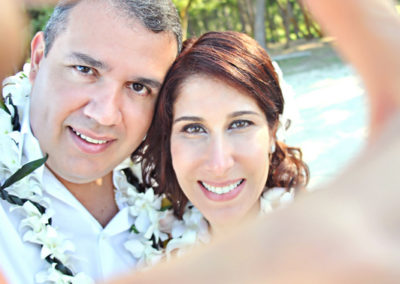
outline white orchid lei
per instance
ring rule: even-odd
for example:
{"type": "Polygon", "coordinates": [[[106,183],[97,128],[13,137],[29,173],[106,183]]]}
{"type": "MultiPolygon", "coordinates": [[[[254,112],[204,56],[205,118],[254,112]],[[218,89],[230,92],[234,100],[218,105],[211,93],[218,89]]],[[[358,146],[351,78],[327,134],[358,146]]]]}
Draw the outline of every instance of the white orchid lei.
{"type": "MultiPolygon", "coordinates": [[[[75,273],[70,269],[71,263],[71,254],[74,250],[74,245],[63,237],[52,225],[52,218],[56,215],[51,206],[51,200],[43,196],[44,187],[41,183],[41,178],[35,170],[44,164],[48,156],[22,165],[20,147],[23,143],[24,136],[20,131],[20,118],[23,114],[23,107],[29,101],[30,83],[26,75],[29,71],[24,66],[24,71],[7,78],[3,83],[3,92],[4,102],[0,106],[0,148],[8,150],[0,158],[0,197],[11,204],[11,212],[18,212],[23,216],[20,225],[24,241],[41,246],[40,257],[49,264],[46,270],[39,272],[36,276],[37,283],[93,283],[93,279],[81,272],[75,273]]],[[[134,222],[131,227],[131,233],[124,245],[136,261],[138,268],[152,265],[176,249],[182,249],[197,242],[208,242],[208,224],[197,209],[188,204],[182,220],[177,219],[162,196],[156,195],[152,188],[143,189],[142,193],[133,185],[128,182],[128,178],[135,178],[134,171],[139,177],[138,166],[129,161],[118,166],[119,171],[114,171],[114,183],[116,187],[116,199],[129,207],[129,213],[133,218],[134,222]]]]}
{"type": "MultiPolygon", "coordinates": [[[[48,156],[22,165],[22,155],[19,148],[23,143],[24,136],[20,131],[20,118],[23,113],[23,107],[28,102],[31,86],[27,76],[29,66],[25,65],[23,71],[4,80],[3,85],[4,104],[0,99],[0,147],[8,150],[6,155],[0,155],[0,198],[10,203],[12,212],[16,211],[23,215],[19,228],[24,230],[23,240],[41,246],[41,259],[48,262],[47,269],[38,273],[35,280],[39,283],[94,283],[91,278],[82,272],[75,273],[70,269],[71,263],[71,253],[75,250],[74,245],[52,226],[52,222],[55,212],[51,207],[51,200],[43,196],[44,186],[40,183],[41,179],[36,169],[43,166],[48,156]]],[[[141,176],[140,166],[127,159],[114,172],[114,184],[116,188],[116,200],[129,207],[129,213],[133,218],[134,222],[131,227],[131,233],[124,246],[137,261],[137,268],[143,268],[154,264],[164,257],[170,256],[172,252],[179,255],[187,248],[199,242],[204,243],[209,241],[208,223],[197,209],[189,203],[186,207],[182,220],[177,219],[174,215],[170,205],[164,197],[156,194],[152,188],[144,188],[136,177],[141,176]]],[[[273,188],[265,192],[260,199],[261,212],[266,213],[289,202],[293,199],[293,193],[281,188],[273,188]]]]}

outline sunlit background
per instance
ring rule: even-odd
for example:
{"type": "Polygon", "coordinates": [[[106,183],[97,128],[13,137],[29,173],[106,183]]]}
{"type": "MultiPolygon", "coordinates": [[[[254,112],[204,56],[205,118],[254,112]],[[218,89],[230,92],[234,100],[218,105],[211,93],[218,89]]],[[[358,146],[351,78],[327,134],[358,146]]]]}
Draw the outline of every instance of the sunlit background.
{"type": "MultiPolygon", "coordinates": [[[[263,45],[282,69],[285,81],[292,87],[293,93],[287,101],[288,116],[292,119],[292,124],[286,136],[286,142],[291,145],[301,147],[306,161],[310,165],[311,175],[310,188],[314,188],[322,182],[328,181],[339,172],[346,169],[346,164],[362,150],[367,134],[367,103],[364,89],[354,70],[340,59],[331,46],[333,40],[325,37],[319,26],[312,19],[304,6],[297,0],[172,0],[177,6],[182,20],[184,35],[188,37],[197,36],[209,30],[234,30],[244,32],[254,37],[263,45]]],[[[52,11],[52,7],[41,7],[28,10],[31,21],[31,34],[42,29],[52,11]]]]}
{"type": "MultiPolygon", "coordinates": [[[[287,134],[286,140],[288,144],[301,147],[304,157],[310,168],[311,176],[309,187],[313,188],[322,182],[328,181],[339,172],[346,170],[346,164],[362,150],[367,134],[367,103],[364,88],[354,70],[347,64],[343,63],[333,51],[329,44],[319,42],[307,49],[307,53],[298,52],[299,57],[286,60],[284,59],[278,61],[283,71],[285,80],[294,90],[294,98],[289,109],[288,117],[293,116],[293,122],[287,134]]],[[[297,52],[292,52],[291,57],[297,52]]]]}

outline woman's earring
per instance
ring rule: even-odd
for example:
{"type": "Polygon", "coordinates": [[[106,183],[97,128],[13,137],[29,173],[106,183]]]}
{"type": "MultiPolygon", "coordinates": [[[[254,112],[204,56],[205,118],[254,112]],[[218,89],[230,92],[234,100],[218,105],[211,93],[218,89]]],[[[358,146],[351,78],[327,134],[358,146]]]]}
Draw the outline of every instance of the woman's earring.
{"type": "Polygon", "coordinates": [[[276,144],[274,142],[271,146],[270,151],[271,155],[272,154],[275,152],[276,148],[276,144]]]}
{"type": "Polygon", "coordinates": [[[270,162],[272,158],[273,156],[274,151],[275,153],[276,148],[275,141],[270,147],[270,151],[268,155],[270,162]]]}

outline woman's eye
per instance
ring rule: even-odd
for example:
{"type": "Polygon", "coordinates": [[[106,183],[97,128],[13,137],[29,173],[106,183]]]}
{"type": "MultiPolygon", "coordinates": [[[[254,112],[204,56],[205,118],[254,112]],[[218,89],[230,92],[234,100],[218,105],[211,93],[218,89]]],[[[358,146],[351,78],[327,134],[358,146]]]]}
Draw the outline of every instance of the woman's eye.
{"type": "Polygon", "coordinates": [[[147,87],[142,84],[138,83],[131,83],[130,86],[131,89],[136,93],[142,96],[145,96],[151,93],[150,91],[147,87]]]}
{"type": "Polygon", "coordinates": [[[182,132],[189,134],[197,134],[204,133],[206,132],[204,128],[202,126],[195,124],[190,124],[192,125],[187,125],[183,127],[182,132]]]}
{"type": "Polygon", "coordinates": [[[89,67],[80,65],[77,65],[73,67],[77,70],[77,71],[86,75],[93,75],[94,73],[93,69],[89,67]]]}
{"type": "Polygon", "coordinates": [[[233,122],[232,122],[230,126],[230,129],[239,129],[247,127],[253,124],[251,121],[245,120],[238,120],[233,122]]]}

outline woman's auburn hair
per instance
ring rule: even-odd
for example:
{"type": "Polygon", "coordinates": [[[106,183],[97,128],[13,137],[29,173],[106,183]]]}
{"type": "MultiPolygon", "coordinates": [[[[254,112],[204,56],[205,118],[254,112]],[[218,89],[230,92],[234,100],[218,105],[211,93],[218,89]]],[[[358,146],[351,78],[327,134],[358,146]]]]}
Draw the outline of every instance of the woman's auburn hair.
{"type": "MultiPolygon", "coordinates": [[[[188,200],[179,186],[172,164],[170,148],[170,141],[173,119],[173,106],[182,85],[190,76],[201,75],[215,79],[241,90],[245,94],[255,99],[258,105],[265,113],[271,134],[276,142],[275,150],[270,157],[270,164],[266,188],[283,187],[287,189],[304,187],[309,181],[309,168],[302,159],[302,153],[299,148],[289,147],[284,143],[276,140],[276,132],[279,125],[279,116],[283,111],[284,101],[277,74],[266,51],[252,38],[243,33],[228,31],[226,32],[209,32],[196,39],[190,39],[184,42],[183,50],[168,71],[156,103],[153,121],[146,138],[138,149],[133,153],[132,158],[142,163],[142,176],[145,186],[154,188],[156,193],[163,194],[171,201],[175,215],[181,218],[188,200]]],[[[213,94],[204,94],[208,96],[213,94]]]]}

